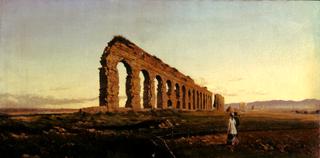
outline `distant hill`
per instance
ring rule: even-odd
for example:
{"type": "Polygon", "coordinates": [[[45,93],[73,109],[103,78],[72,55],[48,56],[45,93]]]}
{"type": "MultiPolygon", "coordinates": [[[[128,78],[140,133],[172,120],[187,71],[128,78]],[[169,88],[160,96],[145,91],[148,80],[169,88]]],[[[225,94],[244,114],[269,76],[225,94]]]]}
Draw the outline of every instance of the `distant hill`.
{"type": "Polygon", "coordinates": [[[16,115],[21,115],[38,114],[54,114],[67,113],[71,113],[79,111],[79,109],[66,109],[60,108],[62,109],[45,108],[0,108],[0,116],[1,114],[16,115]]]}
{"type": "MultiPolygon", "coordinates": [[[[259,109],[272,109],[276,108],[293,109],[320,109],[320,100],[316,99],[306,99],[304,100],[299,101],[285,100],[276,100],[262,101],[248,102],[247,105],[248,108],[252,108],[253,107],[259,109]]],[[[226,104],[225,107],[226,108],[230,106],[234,107],[238,107],[240,103],[232,103],[230,104],[226,104]]]]}

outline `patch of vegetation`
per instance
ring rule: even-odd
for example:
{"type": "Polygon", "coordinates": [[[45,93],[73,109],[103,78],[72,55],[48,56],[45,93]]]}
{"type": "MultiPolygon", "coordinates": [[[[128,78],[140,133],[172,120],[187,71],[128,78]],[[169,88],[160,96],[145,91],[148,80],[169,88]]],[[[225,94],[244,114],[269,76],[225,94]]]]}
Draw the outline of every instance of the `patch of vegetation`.
{"type": "Polygon", "coordinates": [[[47,157],[142,157],[150,157],[155,154],[158,157],[171,157],[170,148],[176,157],[222,157],[241,157],[241,155],[252,155],[252,157],[283,157],[290,157],[290,153],[300,154],[306,152],[309,157],[316,157],[319,142],[315,140],[319,137],[318,127],[319,117],[310,114],[306,115],[296,114],[289,117],[267,114],[241,114],[240,139],[241,143],[233,153],[223,144],[215,144],[211,142],[219,139],[216,137],[226,134],[226,125],[227,115],[211,112],[184,112],[173,110],[164,110],[160,111],[154,110],[153,111],[137,112],[132,111],[113,113],[112,112],[91,114],[82,112],[78,112],[70,114],[40,114],[20,117],[16,116],[0,115],[0,149],[1,157],[20,157],[24,155],[47,157]]]}

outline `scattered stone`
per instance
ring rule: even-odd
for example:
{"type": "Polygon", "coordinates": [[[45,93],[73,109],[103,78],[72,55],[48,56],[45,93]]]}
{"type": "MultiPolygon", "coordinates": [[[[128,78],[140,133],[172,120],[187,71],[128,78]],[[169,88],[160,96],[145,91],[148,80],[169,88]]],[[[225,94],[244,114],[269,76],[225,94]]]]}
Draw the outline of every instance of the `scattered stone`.
{"type": "Polygon", "coordinates": [[[28,137],[25,133],[17,134],[14,133],[10,133],[10,136],[15,139],[27,139],[28,137]]]}
{"type": "Polygon", "coordinates": [[[65,133],[67,131],[65,129],[61,127],[56,126],[52,128],[58,131],[57,132],[61,133],[65,133]]]}
{"type": "Polygon", "coordinates": [[[26,154],[22,154],[21,158],[40,158],[40,156],[38,155],[32,155],[26,154]]]}
{"type": "Polygon", "coordinates": [[[285,153],[285,146],[281,144],[279,144],[276,146],[279,151],[283,153],[284,151],[285,153]]]}
{"type": "Polygon", "coordinates": [[[167,119],[165,120],[158,125],[159,128],[172,128],[173,126],[174,125],[170,122],[171,121],[167,119]]]}
{"type": "Polygon", "coordinates": [[[92,128],[87,130],[89,131],[88,132],[94,133],[96,130],[92,128]]]}

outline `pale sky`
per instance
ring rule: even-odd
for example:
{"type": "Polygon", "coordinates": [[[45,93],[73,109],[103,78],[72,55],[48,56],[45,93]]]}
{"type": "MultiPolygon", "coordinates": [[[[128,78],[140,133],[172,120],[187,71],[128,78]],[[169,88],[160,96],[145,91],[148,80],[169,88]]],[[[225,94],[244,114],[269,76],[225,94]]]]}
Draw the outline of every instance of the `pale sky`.
{"type": "Polygon", "coordinates": [[[171,66],[190,76],[198,83],[205,86],[214,93],[219,93],[225,96],[226,103],[248,101],[281,99],[286,100],[300,100],[308,98],[320,98],[320,2],[237,2],[191,1],[148,1],[87,0],[0,0],[0,107],[37,107],[74,108],[98,105],[100,57],[105,47],[114,35],[122,35],[149,53],[158,57],[171,66]]]}

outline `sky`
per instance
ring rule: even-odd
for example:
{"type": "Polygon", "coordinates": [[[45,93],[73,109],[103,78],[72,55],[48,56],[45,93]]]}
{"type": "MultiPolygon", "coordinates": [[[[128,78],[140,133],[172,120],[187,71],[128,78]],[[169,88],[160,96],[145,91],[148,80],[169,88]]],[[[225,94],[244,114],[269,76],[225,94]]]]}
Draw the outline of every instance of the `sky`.
{"type": "Polygon", "coordinates": [[[205,86],[214,93],[219,93],[223,95],[226,103],[281,99],[286,100],[300,100],[308,98],[320,98],[320,19],[320,2],[308,2],[266,1],[262,2],[244,1],[214,1],[198,0],[180,1],[172,0],[164,1],[156,0],[152,1],[100,0],[67,0],[0,0],[0,107],[32,107],[55,108],[78,108],[98,105],[99,87],[99,61],[103,51],[109,41],[116,35],[122,35],[149,53],[158,57],[171,66],[176,68],[181,72],[192,77],[198,84],[205,86]]]}

